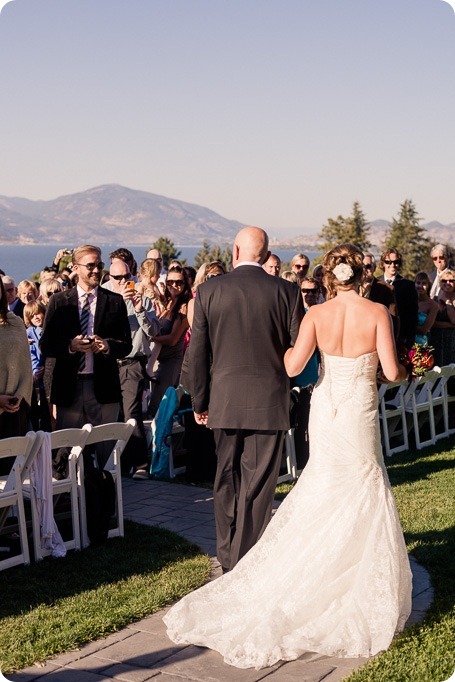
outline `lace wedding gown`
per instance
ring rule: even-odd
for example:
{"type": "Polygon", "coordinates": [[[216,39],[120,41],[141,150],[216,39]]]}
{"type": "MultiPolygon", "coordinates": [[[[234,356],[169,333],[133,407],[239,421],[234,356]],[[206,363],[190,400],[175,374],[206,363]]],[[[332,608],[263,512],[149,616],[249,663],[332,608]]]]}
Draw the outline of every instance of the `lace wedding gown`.
{"type": "Polygon", "coordinates": [[[183,598],[164,617],[170,638],[177,643],[201,645],[219,651],[227,663],[242,668],[271,666],[279,660],[294,660],[306,651],[341,657],[369,656],[388,648],[395,633],[403,629],[411,610],[411,572],[401,528],[382,456],[379,431],[376,384],[377,352],[372,352],[352,359],[323,354],[321,375],[312,395],[310,418],[310,460],[295,487],[282,503],[260,540],[232,571],[183,598]]]}

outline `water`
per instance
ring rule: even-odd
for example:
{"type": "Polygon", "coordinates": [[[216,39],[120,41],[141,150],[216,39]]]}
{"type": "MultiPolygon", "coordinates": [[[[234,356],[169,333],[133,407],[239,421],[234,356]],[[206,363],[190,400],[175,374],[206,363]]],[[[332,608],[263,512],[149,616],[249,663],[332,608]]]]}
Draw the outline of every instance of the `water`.
{"type": "MultiPolygon", "coordinates": [[[[59,247],[55,245],[0,245],[0,269],[13,278],[16,284],[23,279],[27,279],[47,266],[51,265],[59,247]]],[[[186,259],[189,266],[193,264],[195,255],[200,251],[200,246],[191,247],[187,246],[175,247],[181,251],[181,258],[186,259]]],[[[144,260],[149,245],[138,245],[129,247],[138,263],[144,260]]],[[[290,261],[297,251],[292,249],[272,249],[284,262],[290,261]]],[[[108,254],[119,246],[109,245],[102,245],[102,249],[104,262],[109,262],[108,254]]],[[[311,261],[319,254],[315,252],[306,252],[311,261]]],[[[69,244],[67,248],[72,248],[69,244]]]]}

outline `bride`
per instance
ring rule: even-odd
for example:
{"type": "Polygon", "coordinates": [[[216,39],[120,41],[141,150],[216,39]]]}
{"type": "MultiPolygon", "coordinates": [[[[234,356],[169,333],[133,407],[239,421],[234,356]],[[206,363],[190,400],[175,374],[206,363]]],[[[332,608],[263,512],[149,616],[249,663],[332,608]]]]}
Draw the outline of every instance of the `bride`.
{"type": "Polygon", "coordinates": [[[242,668],[270,666],[280,660],[294,660],[307,651],[338,657],[370,656],[389,647],[395,633],[402,630],[411,611],[411,575],[406,547],[381,452],[376,385],[378,358],[381,365],[381,379],[396,381],[406,378],[405,368],[398,363],[390,316],[385,307],[360,297],[357,292],[363,269],[363,255],[357,247],[347,244],[335,248],[324,256],[325,281],[330,301],[310,308],[302,322],[295,346],[286,352],[284,362],[290,377],[299,374],[318,346],[322,359],[321,373],[312,396],[310,416],[310,460],[291,493],[285,499],[259,541],[232,571],[183,598],[164,617],[169,636],[175,643],[205,646],[220,652],[226,663],[242,668]]]}

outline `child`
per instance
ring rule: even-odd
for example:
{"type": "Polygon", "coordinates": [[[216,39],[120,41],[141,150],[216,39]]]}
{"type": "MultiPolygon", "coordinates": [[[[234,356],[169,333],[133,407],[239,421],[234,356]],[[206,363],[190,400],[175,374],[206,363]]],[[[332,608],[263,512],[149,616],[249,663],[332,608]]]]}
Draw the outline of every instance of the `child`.
{"type": "Polygon", "coordinates": [[[40,301],[33,301],[25,305],[24,310],[24,320],[27,327],[27,335],[29,340],[32,365],[33,376],[35,387],[35,395],[32,399],[32,412],[31,417],[34,430],[42,429],[47,431],[51,431],[51,425],[49,407],[48,402],[46,398],[43,379],[45,360],[38,345],[42,334],[42,327],[46,310],[45,305],[40,301]]]}

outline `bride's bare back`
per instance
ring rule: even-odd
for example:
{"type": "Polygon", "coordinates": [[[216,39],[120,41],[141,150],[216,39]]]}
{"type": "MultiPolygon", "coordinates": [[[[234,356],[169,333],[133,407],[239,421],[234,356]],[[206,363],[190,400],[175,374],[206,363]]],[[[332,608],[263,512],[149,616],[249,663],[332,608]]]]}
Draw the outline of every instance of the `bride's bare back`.
{"type": "Polygon", "coordinates": [[[390,381],[402,380],[406,375],[404,368],[398,363],[390,315],[384,306],[360,297],[355,290],[351,290],[338,292],[337,296],[323,304],[311,307],[301,323],[299,334],[294,347],[288,350],[285,355],[285,366],[289,376],[295,376],[301,372],[317,347],[327,355],[354,358],[377,350],[384,375],[390,381]]]}

